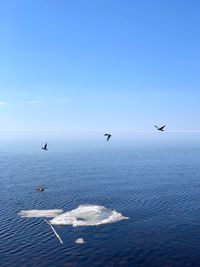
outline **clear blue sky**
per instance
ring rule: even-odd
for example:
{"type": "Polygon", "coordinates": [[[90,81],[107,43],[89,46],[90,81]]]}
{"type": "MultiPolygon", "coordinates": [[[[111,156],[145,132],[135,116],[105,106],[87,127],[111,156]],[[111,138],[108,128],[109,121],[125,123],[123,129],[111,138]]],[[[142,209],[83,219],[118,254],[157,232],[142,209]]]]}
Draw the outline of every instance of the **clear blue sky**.
{"type": "Polygon", "coordinates": [[[98,1],[90,0],[48,0],[16,1],[6,0],[0,2],[0,122],[0,130],[12,130],[55,131],[103,131],[119,132],[124,131],[153,131],[155,123],[168,125],[168,130],[177,131],[200,131],[200,109],[199,105],[200,97],[200,0],[124,0],[102,0],[98,1]]]}

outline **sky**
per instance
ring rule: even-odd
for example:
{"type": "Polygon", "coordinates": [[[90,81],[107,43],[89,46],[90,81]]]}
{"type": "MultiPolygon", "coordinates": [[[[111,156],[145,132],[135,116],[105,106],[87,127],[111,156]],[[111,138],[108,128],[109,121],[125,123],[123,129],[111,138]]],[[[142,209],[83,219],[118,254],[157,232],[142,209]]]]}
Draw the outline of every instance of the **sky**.
{"type": "Polygon", "coordinates": [[[199,106],[200,92],[200,1],[196,0],[124,0],[53,0],[15,0],[0,0],[0,130],[1,136],[11,134],[18,136],[20,131],[31,135],[57,132],[61,135],[90,134],[109,132],[116,133],[131,133],[150,132],[155,131],[154,124],[162,125],[166,123],[168,132],[200,132],[200,110],[199,106]]]}

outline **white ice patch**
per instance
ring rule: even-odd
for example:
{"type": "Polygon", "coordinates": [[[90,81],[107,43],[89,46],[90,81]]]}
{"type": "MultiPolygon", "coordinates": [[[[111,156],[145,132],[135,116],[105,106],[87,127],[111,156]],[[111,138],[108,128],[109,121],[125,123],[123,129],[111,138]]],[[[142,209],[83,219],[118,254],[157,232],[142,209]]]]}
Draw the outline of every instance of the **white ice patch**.
{"type": "Polygon", "coordinates": [[[71,225],[75,227],[82,226],[92,226],[105,224],[117,222],[129,218],[124,216],[120,213],[114,210],[112,210],[103,206],[95,205],[80,205],[79,207],[71,211],[67,212],[66,212],[57,216],[49,222],[53,225],[71,225]]]}
{"type": "Polygon", "coordinates": [[[50,218],[58,216],[61,213],[63,213],[63,210],[61,209],[52,209],[50,210],[23,210],[18,213],[21,217],[33,218],[34,217],[45,217],[50,218]]]}
{"type": "Polygon", "coordinates": [[[83,238],[78,238],[75,242],[75,243],[80,244],[84,244],[85,242],[83,238]]]}

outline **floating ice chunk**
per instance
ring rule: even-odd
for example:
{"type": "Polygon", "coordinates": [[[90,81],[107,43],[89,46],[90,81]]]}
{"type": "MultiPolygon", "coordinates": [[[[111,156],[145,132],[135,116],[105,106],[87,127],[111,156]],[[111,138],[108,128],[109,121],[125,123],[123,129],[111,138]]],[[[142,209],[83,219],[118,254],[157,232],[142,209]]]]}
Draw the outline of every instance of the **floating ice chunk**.
{"type": "Polygon", "coordinates": [[[52,209],[50,210],[23,210],[18,213],[18,215],[20,215],[22,217],[32,218],[33,217],[44,217],[51,218],[57,216],[62,213],[63,213],[63,210],[61,209],[52,209]]]}
{"type": "Polygon", "coordinates": [[[57,216],[49,222],[53,225],[73,225],[74,227],[83,226],[87,226],[100,225],[105,224],[112,223],[126,219],[128,219],[129,218],[122,215],[122,214],[114,210],[106,208],[107,207],[96,205],[81,205],[75,209],[71,211],[63,213],[57,216]]]}
{"type": "Polygon", "coordinates": [[[78,238],[75,242],[75,243],[80,244],[86,243],[85,242],[83,238],[78,238]]]}

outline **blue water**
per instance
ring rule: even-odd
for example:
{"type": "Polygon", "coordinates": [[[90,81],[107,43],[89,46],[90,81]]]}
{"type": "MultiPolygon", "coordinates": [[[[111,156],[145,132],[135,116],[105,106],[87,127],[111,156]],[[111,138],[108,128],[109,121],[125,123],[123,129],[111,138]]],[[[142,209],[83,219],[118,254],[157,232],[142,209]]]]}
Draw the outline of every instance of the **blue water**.
{"type": "Polygon", "coordinates": [[[167,266],[200,266],[200,145],[179,143],[171,145],[158,145],[120,148],[114,147],[110,149],[94,149],[59,152],[17,153],[2,153],[0,159],[0,215],[0,266],[111,266],[167,266]],[[67,211],[75,208],[81,204],[98,204],[114,209],[129,217],[129,220],[100,226],[74,228],[71,226],[55,227],[64,242],[62,246],[49,227],[41,218],[20,218],[17,214],[20,210],[61,208],[67,211]],[[36,186],[45,186],[45,191],[39,194],[35,189],[36,186]],[[75,244],[76,238],[84,238],[86,244],[75,244]]]}

